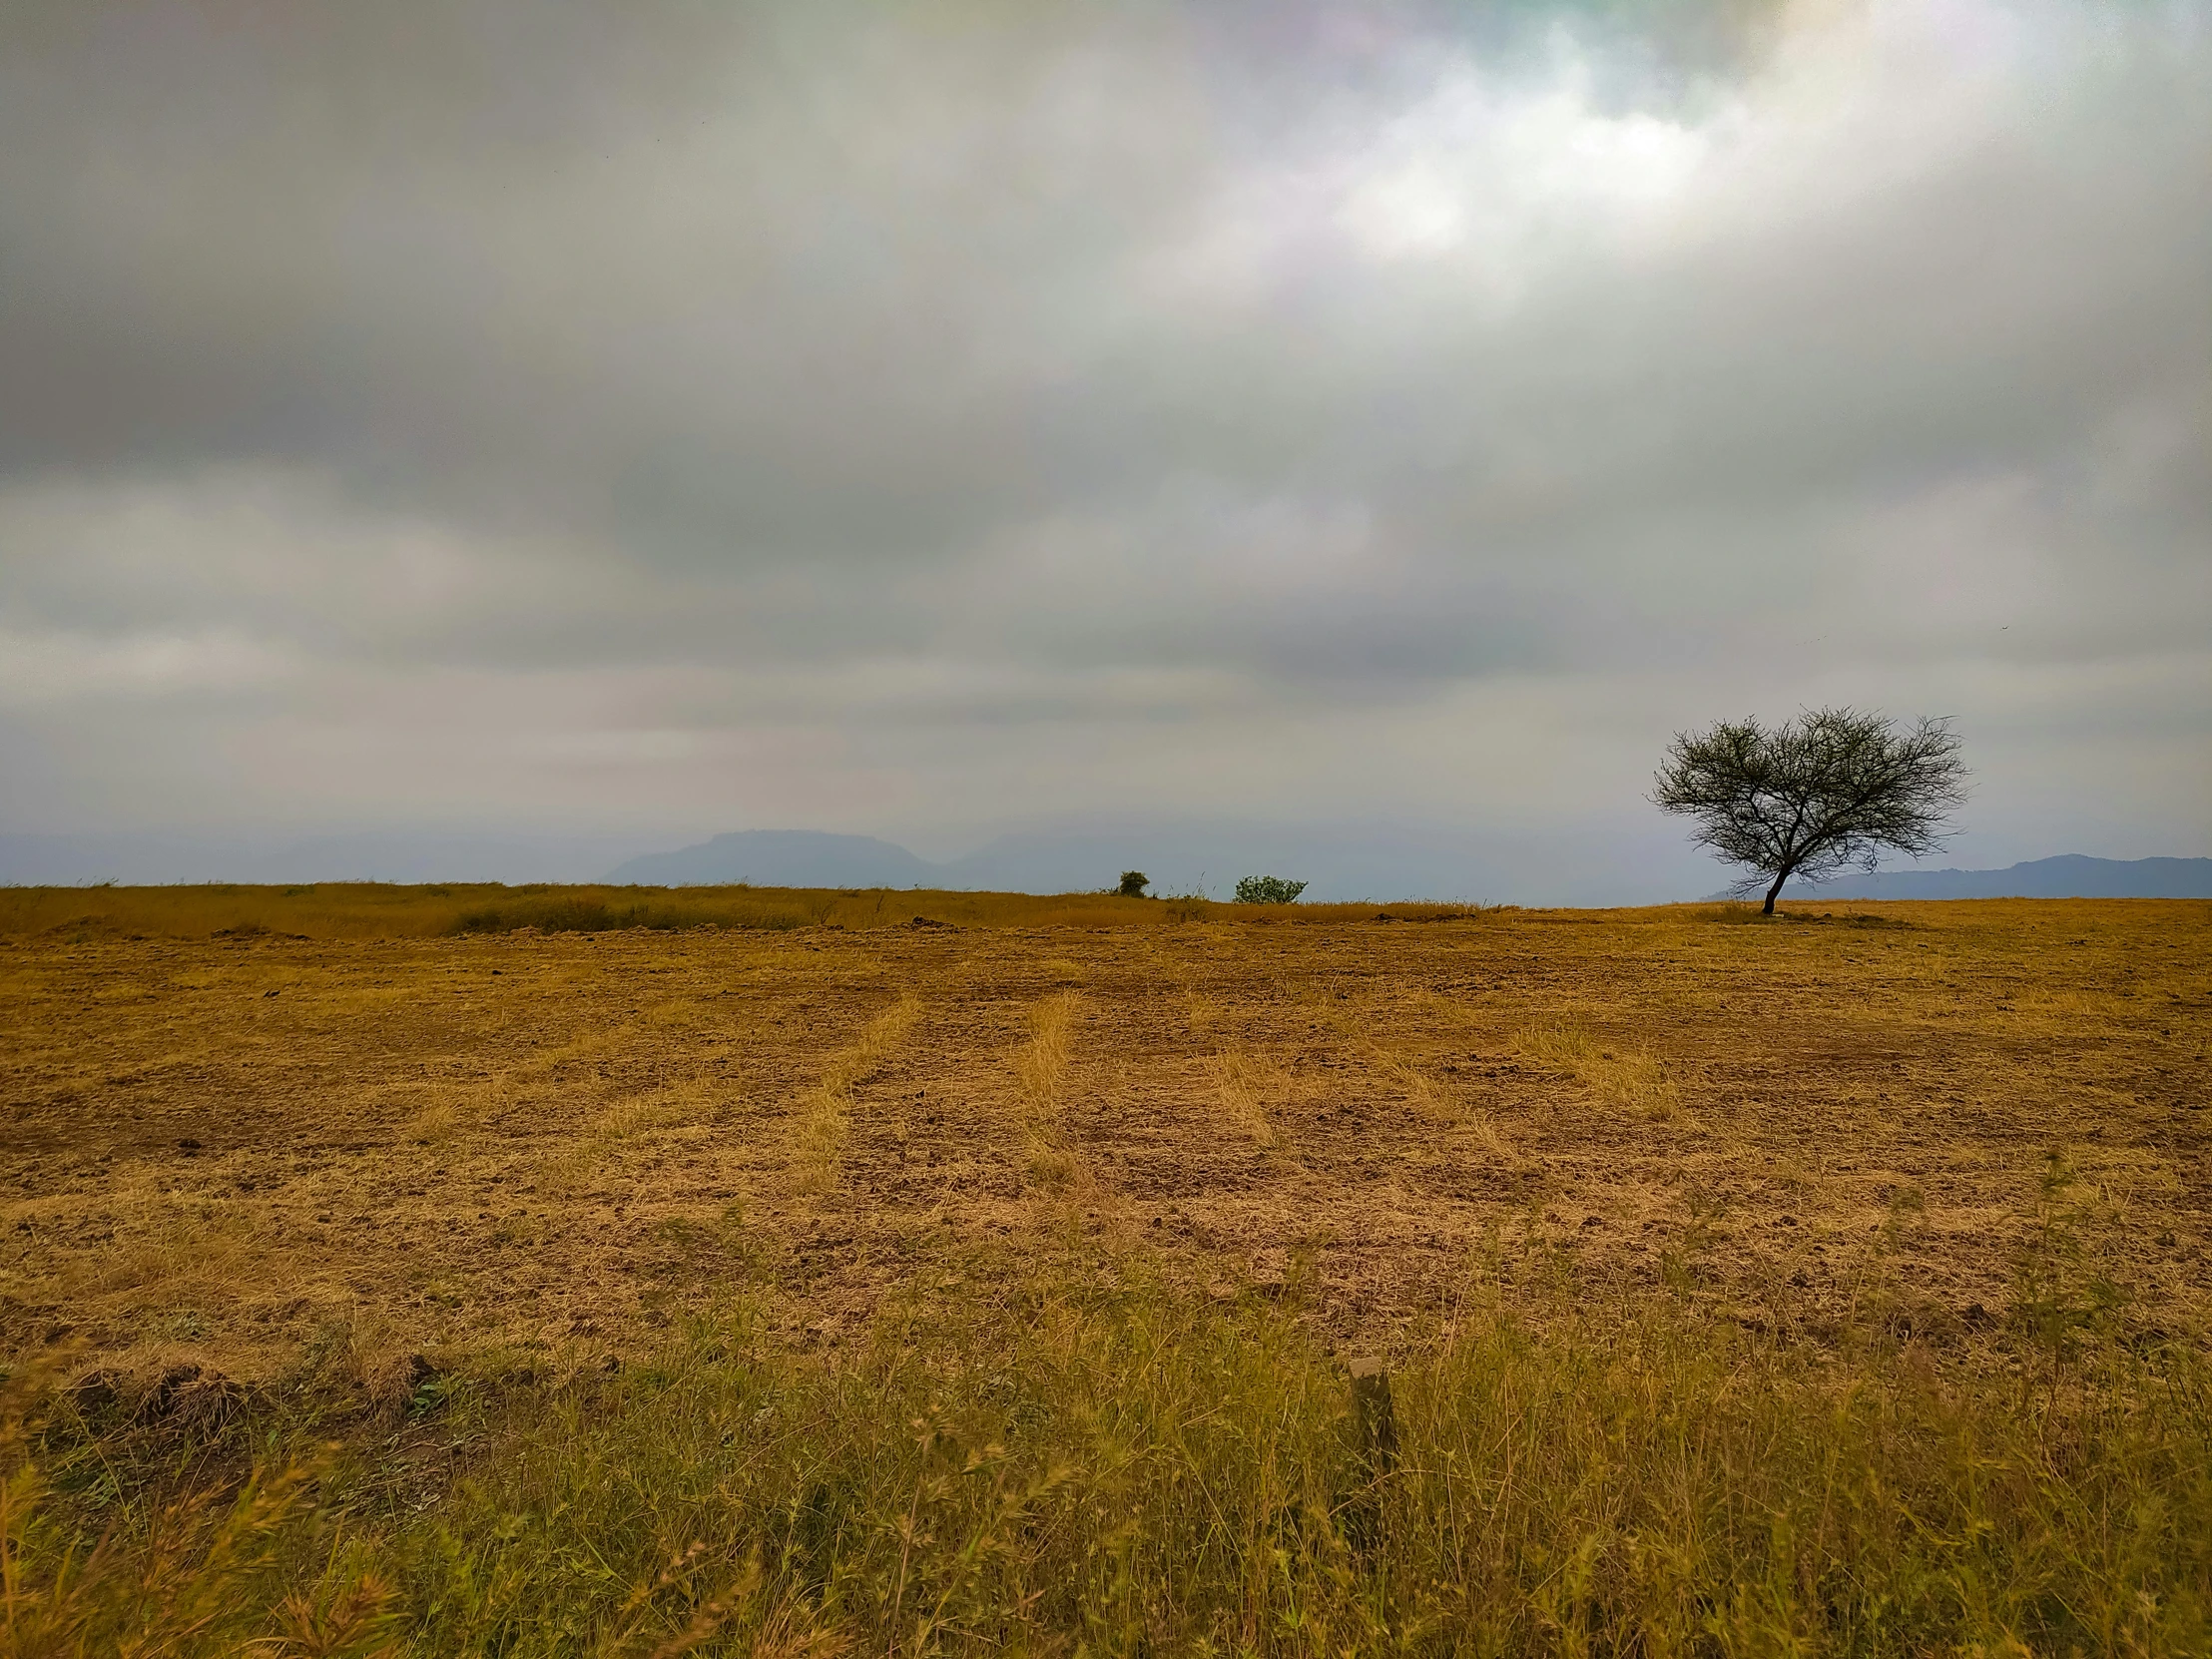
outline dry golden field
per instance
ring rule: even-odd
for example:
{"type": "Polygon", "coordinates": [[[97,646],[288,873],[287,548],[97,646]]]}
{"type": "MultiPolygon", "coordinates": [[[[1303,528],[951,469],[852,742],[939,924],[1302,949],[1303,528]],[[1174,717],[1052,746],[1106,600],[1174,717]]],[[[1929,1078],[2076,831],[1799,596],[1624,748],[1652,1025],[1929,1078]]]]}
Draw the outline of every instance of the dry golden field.
{"type": "Polygon", "coordinates": [[[1764,923],[1732,905],[1596,913],[904,893],[327,887],[0,891],[0,1652],[9,1659],[1032,1654],[2198,1655],[2212,1650],[2212,1116],[2207,1107],[2212,905],[2170,901],[1839,906],[1764,923]]]}
{"type": "Polygon", "coordinates": [[[183,1371],[251,1385],[337,1351],[370,1391],[400,1387],[421,1355],[496,1349],[557,1374],[643,1351],[672,1323],[747,1293],[794,1344],[851,1344],[879,1308],[1012,1284],[1043,1241],[1086,1241],[1106,1263],[1142,1255],[1175,1283],[1226,1301],[1298,1282],[1301,1316],[1337,1351],[1385,1353],[1501,1260],[1552,1263],[1586,1304],[1675,1284],[1721,1319],[1820,1337],[1880,1293],[1885,1319],[1937,1351],[1975,1345],[2017,1299],[2021,1245],[2063,1183],[2069,1227],[2141,1331],[2202,1334],[2212,1302],[2212,904],[2147,900],[1832,906],[1764,926],[1720,905],[1588,913],[1412,907],[1253,912],[1222,905],[908,894],[605,894],[596,903],[661,905],[660,930],[446,932],[532,895],[327,887],[13,893],[0,912],[0,1364],[48,1352],[134,1387],[183,1371]]]}

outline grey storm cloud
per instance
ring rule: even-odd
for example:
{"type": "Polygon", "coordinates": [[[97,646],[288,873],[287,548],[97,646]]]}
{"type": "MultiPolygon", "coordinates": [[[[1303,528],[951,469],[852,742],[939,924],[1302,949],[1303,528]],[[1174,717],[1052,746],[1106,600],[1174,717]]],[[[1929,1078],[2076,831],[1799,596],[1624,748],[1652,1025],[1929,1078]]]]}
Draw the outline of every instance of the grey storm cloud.
{"type": "Polygon", "coordinates": [[[2111,848],[2199,833],[2212,801],[2212,7],[2024,0],[1654,6],[16,6],[0,39],[0,761],[25,782],[8,816],[44,827],[265,813],[947,827],[1096,807],[1307,812],[1354,794],[1381,813],[1571,820],[1631,812],[1657,740],[1678,724],[1832,698],[1953,711],[1982,742],[1983,808],[2111,848]]]}

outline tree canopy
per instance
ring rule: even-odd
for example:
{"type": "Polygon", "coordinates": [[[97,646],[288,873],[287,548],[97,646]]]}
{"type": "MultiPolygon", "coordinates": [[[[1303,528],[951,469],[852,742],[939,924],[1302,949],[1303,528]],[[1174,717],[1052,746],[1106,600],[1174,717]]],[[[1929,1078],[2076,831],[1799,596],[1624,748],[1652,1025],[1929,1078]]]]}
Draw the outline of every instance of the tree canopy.
{"type": "Polygon", "coordinates": [[[1855,865],[1873,871],[1884,847],[1918,857],[1937,849],[1945,838],[1944,820],[1964,802],[1966,771],[1959,757],[1960,741],[1945,719],[1921,718],[1910,727],[1847,707],[1812,711],[1771,730],[1754,719],[1719,723],[1704,733],[1677,733],[1657,776],[1651,800],[1664,811],[1696,821],[1693,840],[1751,871],[1736,886],[1745,895],[1766,886],[1764,913],[1772,913],[1781,888],[1792,875],[1813,882],[1855,865]]]}

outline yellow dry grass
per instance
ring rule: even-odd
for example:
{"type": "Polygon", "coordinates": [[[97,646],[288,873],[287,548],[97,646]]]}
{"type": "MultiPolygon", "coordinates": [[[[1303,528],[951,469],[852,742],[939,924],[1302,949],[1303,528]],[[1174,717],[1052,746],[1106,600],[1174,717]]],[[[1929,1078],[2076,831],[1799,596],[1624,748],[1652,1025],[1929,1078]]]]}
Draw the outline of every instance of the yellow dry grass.
{"type": "Polygon", "coordinates": [[[1047,1121],[1056,1114],[1059,1093],[1071,1056],[1074,1019],[1081,1000],[1072,992],[1059,992],[1040,999],[1028,1010],[1029,1040],[1016,1057],[1015,1068],[1030,1118],[1047,1121]]]}
{"type": "Polygon", "coordinates": [[[1212,1062],[1213,1082],[1229,1126],[1262,1147],[1276,1147],[1279,1135],[1270,1117],[1270,1104],[1287,1098],[1295,1084],[1287,1070],[1234,1043],[1219,1048],[1212,1062]]]}
{"type": "Polygon", "coordinates": [[[871,1020],[852,1043],[833,1055],[813,1088],[804,1096],[799,1115],[800,1157],[804,1183],[813,1191],[827,1191],[835,1184],[848,1134],[853,1087],[872,1076],[911,1031],[920,1014],[920,1000],[909,993],[871,1020]]]}
{"type": "MultiPolygon", "coordinates": [[[[216,883],[139,887],[0,888],[0,935],[49,935],[62,940],[108,938],[391,938],[476,933],[718,929],[773,932],[812,928],[854,931],[922,927],[1156,927],[1211,920],[1274,924],[1333,923],[1382,917],[1403,921],[1461,920],[1484,912],[1468,905],[1435,903],[1251,905],[1195,899],[1169,901],[1096,893],[1053,895],[877,888],[816,889],[727,886],[648,887],[592,885],[415,884],[328,882],[284,887],[216,883]]],[[[1084,971],[1081,962],[1062,952],[1055,971],[1073,981],[1084,971]]]]}
{"type": "Polygon", "coordinates": [[[451,1102],[440,1100],[427,1105],[406,1123],[404,1132],[407,1139],[424,1146],[437,1145],[451,1139],[460,1127],[460,1116],[451,1102]]]}
{"type": "MultiPolygon", "coordinates": [[[[1862,906],[1774,925],[1732,925],[1710,908],[1467,914],[1439,921],[1165,919],[1168,906],[1118,899],[1126,923],[1051,926],[1052,901],[993,900],[1007,925],[309,937],[176,937],[107,891],[113,928],[0,934],[0,1357],[81,1348],[83,1366],[193,1363],[237,1377],[280,1372],[345,1317],[402,1355],[460,1341],[555,1357],[623,1350],[747,1282],[810,1341],[855,1330],[884,1299],[1018,1266],[1044,1226],[1145,1247],[1172,1279],[1204,1287],[1311,1258],[1311,1319],[1350,1342],[1392,1328],[1498,1239],[1555,1248],[1595,1295],[1682,1278],[1721,1305],[1783,1303],[1795,1318],[1830,1318],[1885,1275],[1958,1330],[2010,1297],[2021,1225],[2049,1150],[2063,1150],[2128,1287],[2130,1317],[2185,1330],[2212,1305],[2212,1120],[2204,1030],[2212,999],[2212,905],[2147,901],[1862,906]]],[[[15,893],[18,916],[62,900],[15,893]]]]}
{"type": "MultiPolygon", "coordinates": [[[[1081,1162],[1069,1142],[1064,1118],[1062,1092],[1072,1053],[1076,1018],[1082,1001],[1076,992],[1062,990],[1039,999],[1028,1011],[1029,1039],[1014,1055],[1013,1065],[1019,1087],[1021,1136],[1028,1173],[1047,1188],[1065,1188],[1080,1181],[1084,1173],[1081,1162]]],[[[1046,971],[1060,978],[1056,964],[1047,962],[1046,971]]]]}
{"type": "Polygon", "coordinates": [[[1527,1057],[1560,1070],[1575,1078],[1605,1108],[1629,1111],[1654,1122],[1670,1122],[1680,1114],[1679,1090],[1661,1062],[1645,1049],[1604,1041],[1578,1018],[1559,1023],[1527,1026],[1515,1034],[1515,1046],[1527,1057]]]}
{"type": "MultiPolygon", "coordinates": [[[[0,1644],[54,1654],[920,1651],[1384,1652],[1428,1640],[1495,1652],[2206,1652],[2205,1353],[2212,1334],[2212,904],[2103,902],[1857,906],[1746,925],[1736,909],[1241,916],[1216,905],[974,899],[990,918],[916,928],[880,895],[785,896],[804,924],[448,932],[430,895],[379,897],[391,930],[200,933],[212,896],[98,894],[108,920],[0,933],[0,1644]],[[1388,1460],[1350,1356],[1386,1363],[1397,1401],[1388,1460]]],[[[87,899],[18,894],[17,917],[87,899]]],[[[233,912],[307,896],[233,892],[233,912]]]]}

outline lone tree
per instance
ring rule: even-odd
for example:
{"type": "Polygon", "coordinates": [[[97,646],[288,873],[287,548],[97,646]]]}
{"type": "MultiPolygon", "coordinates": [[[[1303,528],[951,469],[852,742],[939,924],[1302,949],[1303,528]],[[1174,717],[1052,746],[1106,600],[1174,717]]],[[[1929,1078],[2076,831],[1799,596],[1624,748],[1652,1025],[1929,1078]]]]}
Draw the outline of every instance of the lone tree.
{"type": "Polygon", "coordinates": [[[1960,741],[1943,719],[1922,719],[1903,731],[1892,720],[1847,708],[1818,710],[1769,731],[1754,719],[1720,723],[1702,734],[1676,734],[1650,798],[1661,810],[1697,821],[1694,840],[1752,871],[1734,889],[1747,896],[1765,885],[1764,914],[1773,914],[1778,893],[1793,874],[1814,882],[1853,864],[1872,872],[1882,848],[1891,847],[1917,857],[1939,848],[1944,838],[1943,820],[1964,802],[1966,770],[1959,759],[1960,741]]]}
{"type": "Polygon", "coordinates": [[[1119,884],[1116,890],[1120,896],[1145,896],[1145,889],[1150,884],[1149,878],[1144,872],[1136,870],[1126,870],[1121,873],[1119,884]]]}

